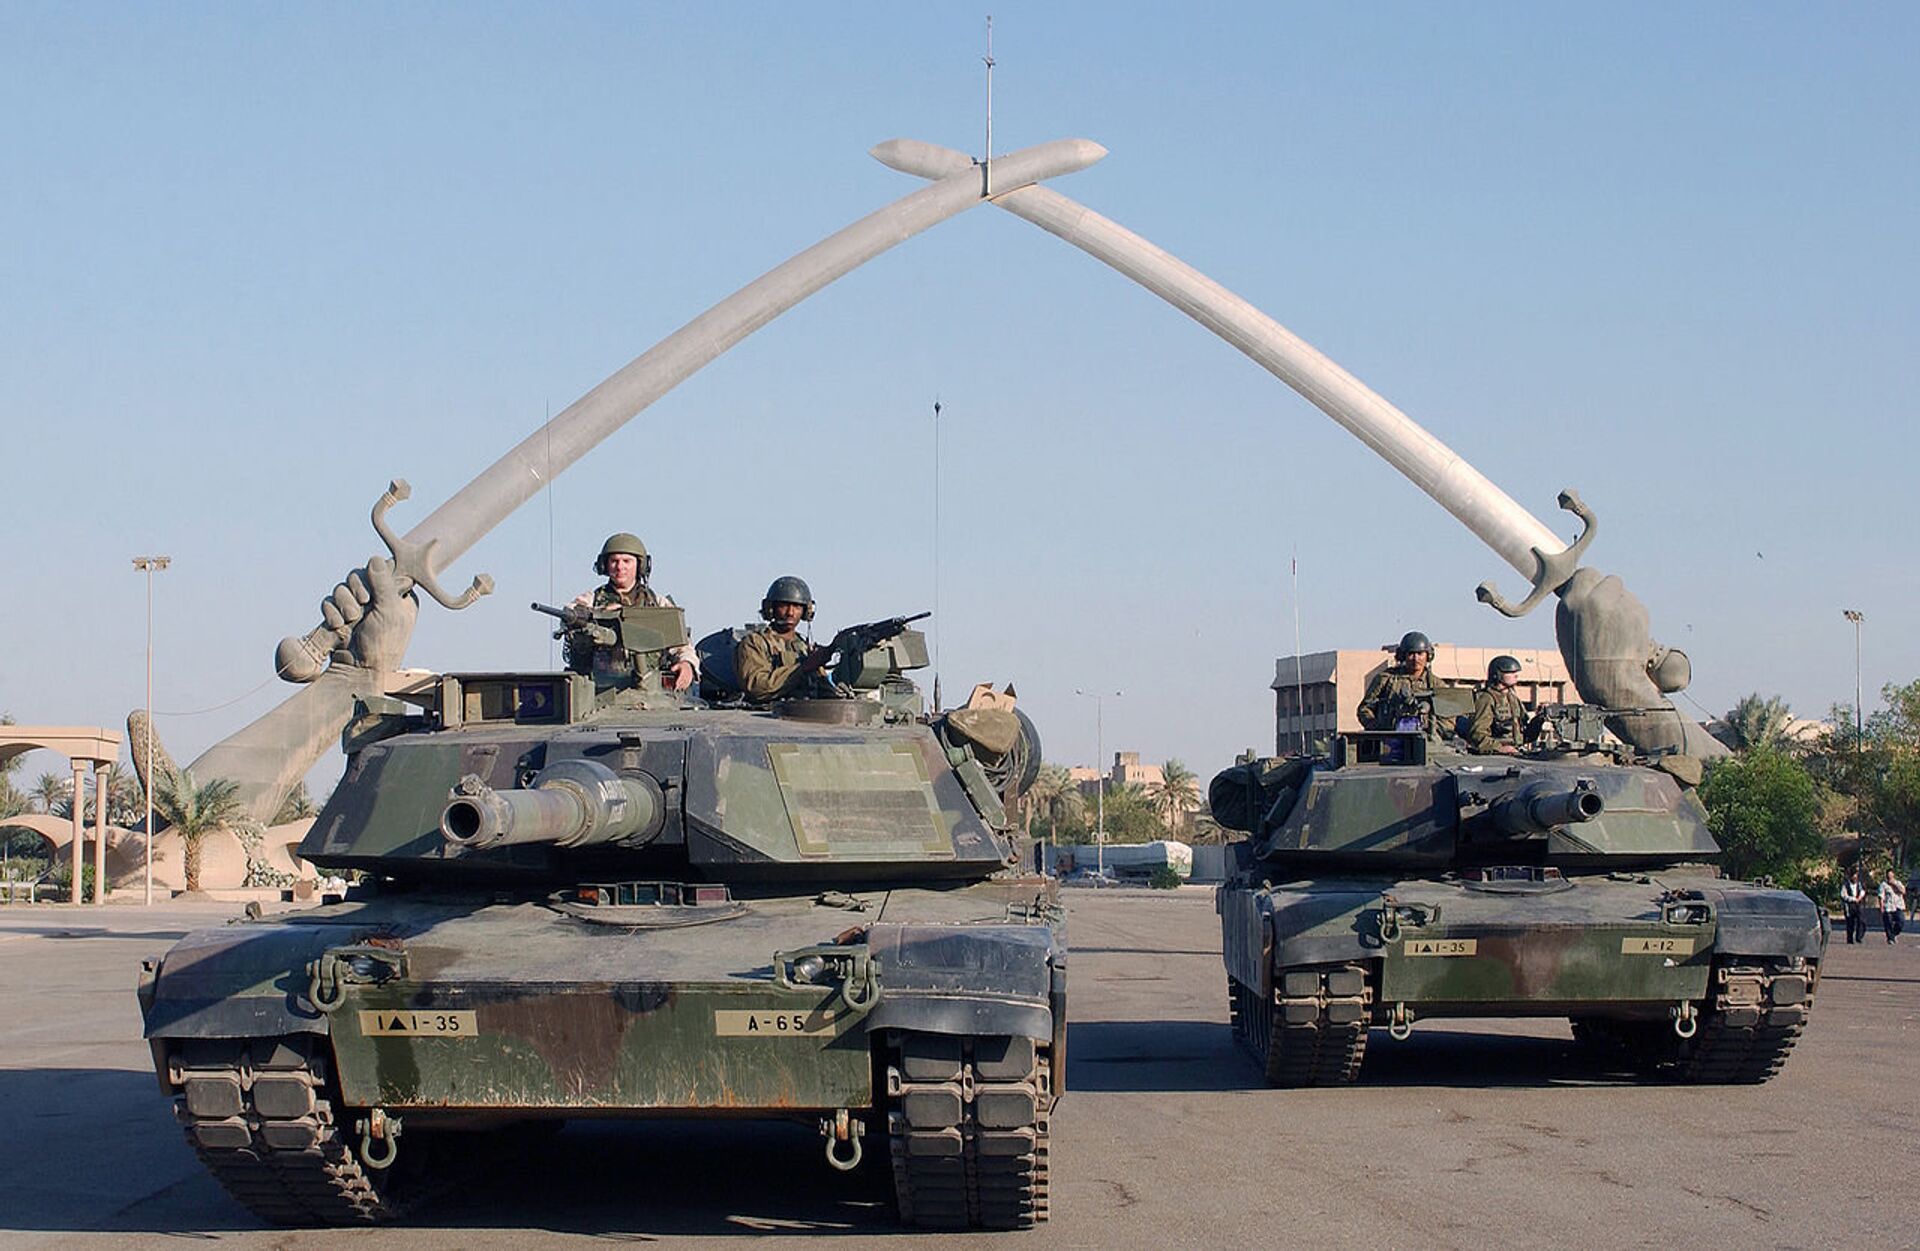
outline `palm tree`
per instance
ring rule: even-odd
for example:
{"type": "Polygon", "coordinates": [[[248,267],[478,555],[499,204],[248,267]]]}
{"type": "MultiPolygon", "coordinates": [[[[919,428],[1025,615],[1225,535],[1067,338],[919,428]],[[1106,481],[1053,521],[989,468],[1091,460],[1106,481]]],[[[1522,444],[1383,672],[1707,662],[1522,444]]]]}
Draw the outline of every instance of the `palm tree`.
{"type": "Polygon", "coordinates": [[[1034,783],[1024,798],[1027,833],[1031,835],[1031,819],[1037,815],[1047,822],[1050,828],[1057,832],[1061,824],[1076,815],[1080,800],[1079,790],[1066,769],[1056,765],[1043,765],[1034,783]]]}
{"type": "Polygon", "coordinates": [[[107,811],[109,823],[125,828],[129,827],[143,816],[143,795],[138,782],[130,769],[116,762],[109,766],[106,776],[107,811]]]}
{"type": "Polygon", "coordinates": [[[57,806],[68,799],[71,793],[72,785],[70,778],[65,778],[53,773],[42,773],[27,793],[29,798],[42,813],[53,814],[57,806]]]}
{"type": "Polygon", "coordinates": [[[205,836],[226,827],[242,815],[237,783],[226,779],[212,779],[203,784],[196,782],[189,769],[182,768],[176,773],[157,776],[153,799],[156,815],[180,835],[182,843],[184,884],[187,891],[198,892],[202,843],[205,836]]]}
{"type": "Polygon", "coordinates": [[[1192,813],[1199,805],[1199,793],[1196,774],[1176,758],[1167,760],[1161,767],[1161,780],[1146,787],[1147,799],[1164,824],[1172,831],[1178,832],[1188,824],[1192,813]]]}
{"type": "Polygon", "coordinates": [[[1785,701],[1779,696],[1765,697],[1754,693],[1742,698],[1723,720],[1726,736],[1731,740],[1728,745],[1741,752],[1764,748],[1779,748],[1785,742],[1787,727],[1791,720],[1791,713],[1785,701]]]}
{"type": "Polygon", "coordinates": [[[299,820],[314,816],[318,810],[311,798],[304,780],[296,783],[283,802],[270,824],[277,825],[299,820]]]}

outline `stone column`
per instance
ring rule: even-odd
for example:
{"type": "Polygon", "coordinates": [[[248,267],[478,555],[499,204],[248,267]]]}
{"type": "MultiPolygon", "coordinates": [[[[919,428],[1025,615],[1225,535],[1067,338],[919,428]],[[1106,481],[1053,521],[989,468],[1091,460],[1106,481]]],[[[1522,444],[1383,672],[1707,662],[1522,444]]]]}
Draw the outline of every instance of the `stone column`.
{"type": "Polygon", "coordinates": [[[94,854],[95,876],[94,903],[104,903],[107,882],[105,861],[108,802],[107,786],[108,766],[96,760],[94,773],[96,806],[95,823],[95,833],[96,845],[94,854]]]}
{"type": "Polygon", "coordinates": [[[85,829],[83,812],[84,792],[84,782],[87,762],[74,758],[71,762],[73,773],[73,788],[71,813],[72,829],[70,902],[77,905],[83,901],[83,846],[85,829]]]}

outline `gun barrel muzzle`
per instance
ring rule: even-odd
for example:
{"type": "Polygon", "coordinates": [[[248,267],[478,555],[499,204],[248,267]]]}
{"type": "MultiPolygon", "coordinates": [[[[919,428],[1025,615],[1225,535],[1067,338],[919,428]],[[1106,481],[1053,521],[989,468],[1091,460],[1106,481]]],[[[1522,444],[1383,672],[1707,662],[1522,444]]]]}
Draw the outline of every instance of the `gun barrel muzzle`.
{"type": "Polygon", "coordinates": [[[1588,822],[1601,815],[1605,807],[1604,798],[1587,784],[1560,790],[1536,781],[1493,803],[1491,814],[1495,825],[1503,833],[1522,836],[1547,832],[1555,827],[1588,822]]]}
{"type": "Polygon", "coordinates": [[[594,761],[572,760],[554,763],[534,778],[531,787],[498,791],[474,778],[464,779],[442,812],[440,830],[450,844],[475,850],[519,844],[544,843],[569,849],[619,841],[637,845],[658,832],[664,820],[664,806],[657,788],[641,778],[623,776],[594,761]]]}

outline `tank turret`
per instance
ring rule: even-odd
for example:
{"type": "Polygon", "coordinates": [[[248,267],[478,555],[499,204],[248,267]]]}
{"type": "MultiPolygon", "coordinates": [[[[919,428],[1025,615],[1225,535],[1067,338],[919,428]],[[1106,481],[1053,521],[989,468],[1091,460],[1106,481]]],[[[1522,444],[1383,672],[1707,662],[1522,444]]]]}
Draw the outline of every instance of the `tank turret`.
{"type": "Polygon", "coordinates": [[[1249,859],[1285,874],[1332,870],[1451,869],[1505,859],[1572,870],[1627,870],[1716,861],[1719,854],[1696,796],[1670,773],[1648,765],[1626,766],[1604,753],[1572,750],[1521,757],[1467,754],[1457,746],[1412,732],[1365,732],[1338,735],[1327,758],[1241,762],[1215,777],[1209,795],[1217,821],[1254,836],[1248,846],[1249,859]]]}

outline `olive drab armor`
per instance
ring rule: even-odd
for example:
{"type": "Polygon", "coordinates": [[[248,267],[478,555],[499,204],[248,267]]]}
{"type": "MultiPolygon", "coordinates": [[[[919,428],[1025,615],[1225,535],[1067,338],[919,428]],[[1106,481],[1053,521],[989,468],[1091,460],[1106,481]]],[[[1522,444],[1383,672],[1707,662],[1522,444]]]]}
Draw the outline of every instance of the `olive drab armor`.
{"type": "Polygon", "coordinates": [[[1344,1084],[1357,1078],[1375,1025],[1400,1040],[1427,1017],[1570,1017],[1575,1037],[1650,1076],[1704,1082],[1764,1082],[1781,1067],[1807,1020],[1828,935],[1824,914],[1802,893],[1716,877],[1704,864],[1720,856],[1696,793],[1699,765],[1692,757],[1640,756],[1604,732],[1605,710],[1575,705],[1544,710],[1554,746],[1521,756],[1471,755],[1422,733],[1368,732],[1338,734],[1328,756],[1242,762],[1214,778],[1208,796],[1216,820],[1249,833],[1237,874],[1217,892],[1234,1034],[1276,1085],[1344,1084]]]}
{"type": "MultiPolygon", "coordinates": [[[[820,1127],[823,1178],[877,1151],[906,1222],[937,1227],[1023,1227],[1047,1217],[1049,1120],[1061,1087],[1066,985],[1064,918],[1053,880],[1027,874],[1006,805],[1032,782],[1041,751],[1030,721],[1010,706],[928,713],[908,671],[927,666],[925,639],[907,616],[841,630],[830,698],[788,699],[766,710],[687,701],[648,680],[611,691],[583,673],[442,674],[402,699],[370,698],[346,734],[347,770],[298,853],[325,871],[361,878],[345,900],[190,935],[151,968],[139,992],[159,1075],[199,1156],[242,1202],[270,1221],[358,1225],[395,1215],[433,1175],[442,1128],[476,1149],[519,1150],[511,1125],[572,1115],[801,1118],[820,1127]]],[[[679,608],[654,603],[544,610],[607,638],[606,647],[650,659],[686,641],[679,608]]]]}

